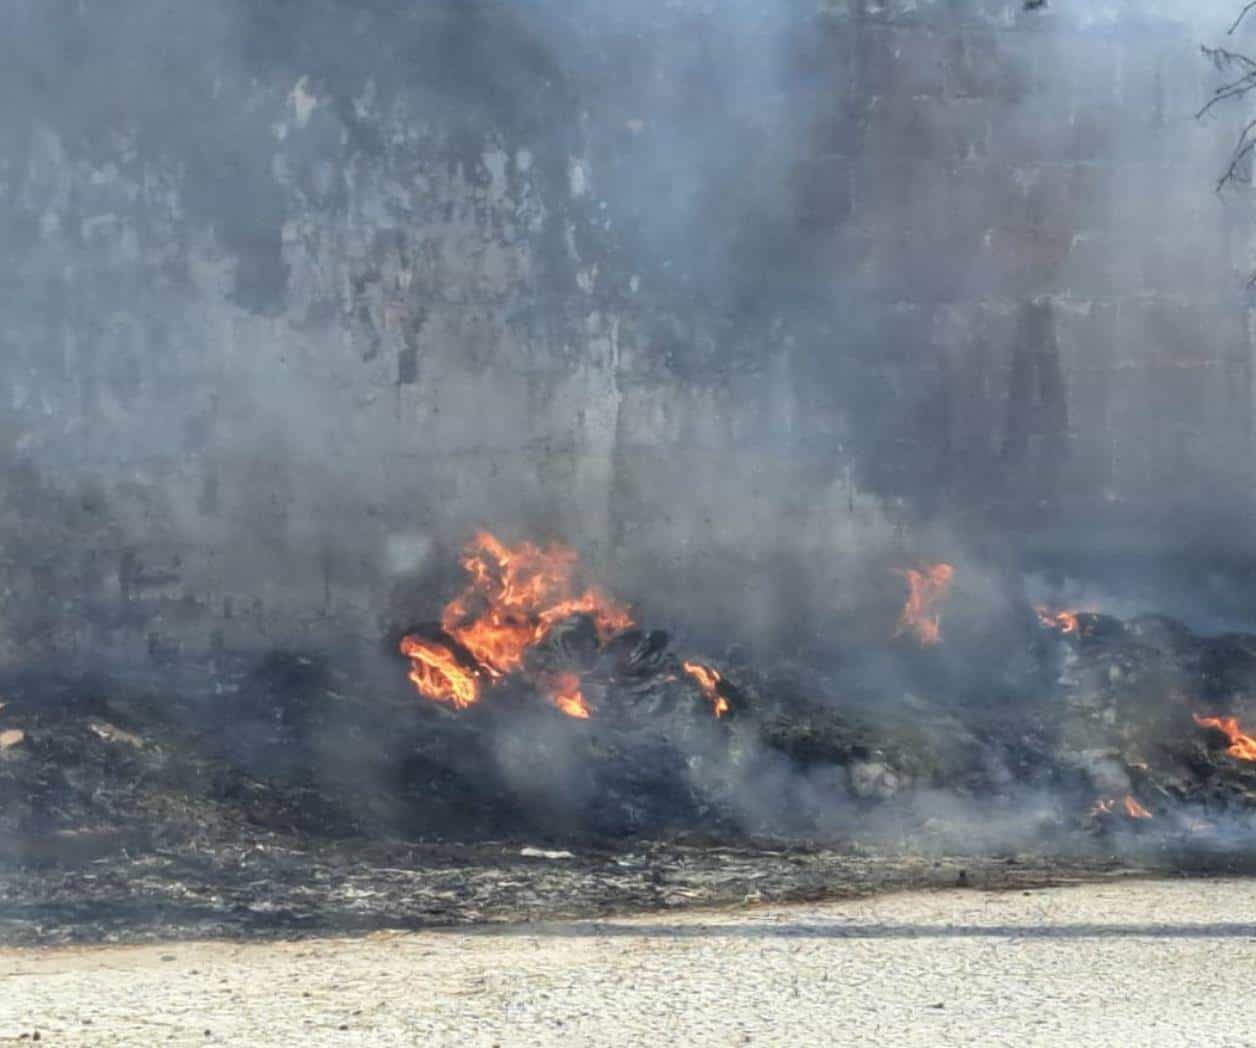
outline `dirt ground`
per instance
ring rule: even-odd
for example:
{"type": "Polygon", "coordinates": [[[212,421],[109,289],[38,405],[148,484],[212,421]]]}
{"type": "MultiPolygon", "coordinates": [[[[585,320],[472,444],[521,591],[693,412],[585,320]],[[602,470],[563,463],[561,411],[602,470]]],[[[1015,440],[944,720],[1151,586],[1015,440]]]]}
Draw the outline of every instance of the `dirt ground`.
{"type": "Polygon", "coordinates": [[[637,1045],[653,1041],[690,1045],[779,1044],[1256,1045],[1249,1000],[1256,925],[1256,880],[1232,880],[1114,881],[1028,891],[937,890],[838,902],[563,923],[408,933],[282,943],[184,942],[161,945],[12,949],[0,953],[0,1042],[70,1045],[232,1044],[265,1045],[637,1045]]]}

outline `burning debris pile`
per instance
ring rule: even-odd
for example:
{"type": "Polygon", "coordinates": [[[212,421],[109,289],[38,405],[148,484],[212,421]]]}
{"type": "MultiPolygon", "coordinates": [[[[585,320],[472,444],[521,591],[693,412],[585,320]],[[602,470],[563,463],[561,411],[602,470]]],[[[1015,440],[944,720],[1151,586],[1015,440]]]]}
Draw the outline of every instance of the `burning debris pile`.
{"type": "Polygon", "coordinates": [[[600,832],[650,833],[697,826],[719,834],[872,836],[885,827],[875,809],[912,811],[915,798],[944,792],[981,808],[1015,812],[1038,797],[1027,835],[1154,824],[1161,829],[1199,834],[1256,807],[1256,744],[1229,709],[1256,694],[1256,640],[1245,637],[1199,638],[1172,621],[1149,616],[1126,622],[1094,612],[1039,607],[1018,640],[1034,669],[1011,701],[993,684],[982,703],[960,701],[946,678],[941,618],[957,573],[945,562],[899,570],[907,586],[902,609],[886,643],[915,646],[922,694],[903,697],[859,696],[858,671],[819,673],[794,665],[766,673],[744,663],[723,668],[671,653],[666,633],[639,628],[628,608],[594,587],[577,588],[578,557],[565,546],[510,545],[481,531],[464,550],[465,589],[446,605],[440,622],[410,632],[399,642],[415,688],[434,707],[454,714],[480,739],[497,739],[482,756],[533,809],[560,806],[575,823],[600,832]],[[536,702],[583,726],[536,730],[536,702]]]}
{"type": "Polygon", "coordinates": [[[0,685],[0,863],[75,862],[107,854],[227,854],[242,841],[283,841],[288,849],[365,847],[365,842],[542,840],[552,851],[646,841],[825,842],[911,854],[1110,854],[1119,842],[1230,850],[1256,836],[1256,635],[1201,636],[1162,616],[1123,620],[1097,612],[1041,608],[1000,615],[997,643],[963,626],[960,571],[944,563],[898,572],[906,587],[885,618],[879,648],[840,651],[828,667],[786,658],[756,665],[732,650],[720,659],[674,650],[667,632],[639,625],[631,609],[595,587],[581,585],[578,558],[567,547],[506,543],[482,531],[463,550],[464,581],[436,622],[396,634],[391,661],[373,667],[279,652],[256,664],[223,656],[155,682],[27,676],[0,685]]]}
{"type": "Polygon", "coordinates": [[[1047,635],[1055,637],[1060,734],[1056,755],[1061,767],[1079,775],[1098,794],[1088,816],[1100,827],[1137,822],[1169,832],[1249,838],[1256,804],[1256,742],[1242,728],[1243,723],[1256,723],[1256,636],[1237,634],[1201,638],[1173,619],[1150,615],[1124,621],[1095,611],[1037,611],[1047,635]]]}
{"type": "MultiPolygon", "coordinates": [[[[423,696],[465,710],[489,693],[517,684],[533,688],[566,716],[587,720],[592,714],[585,693],[586,682],[594,683],[603,697],[612,683],[661,676],[669,683],[680,681],[680,670],[691,677],[718,717],[729,711],[728,689],[718,672],[691,660],[680,664],[664,651],[668,640],[660,631],[648,634],[636,629],[628,609],[592,587],[577,594],[573,579],[579,561],[574,550],[557,544],[544,549],[526,541],[512,548],[482,530],[467,546],[461,564],[471,577],[464,592],[446,606],[440,623],[402,637],[399,649],[411,662],[410,679],[423,696]]],[[[639,697],[639,685],[618,697],[630,702],[639,697]]]]}

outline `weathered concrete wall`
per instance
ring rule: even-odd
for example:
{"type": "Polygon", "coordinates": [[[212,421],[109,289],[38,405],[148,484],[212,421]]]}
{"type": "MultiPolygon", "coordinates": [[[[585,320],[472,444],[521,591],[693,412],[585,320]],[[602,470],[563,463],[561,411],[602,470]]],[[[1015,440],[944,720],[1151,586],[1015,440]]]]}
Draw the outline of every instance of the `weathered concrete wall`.
{"type": "Polygon", "coordinates": [[[105,47],[103,15],[70,3],[16,6],[2,120],[0,216],[9,233],[0,272],[6,303],[0,355],[9,407],[4,437],[3,562],[10,655],[39,648],[161,657],[174,651],[367,638],[432,611],[450,548],[477,525],[576,542],[601,576],[654,614],[777,629],[840,602],[852,560],[905,543],[900,522],[960,521],[950,534],[1159,525],[1139,534],[1169,541],[1246,508],[1251,432],[1251,325],[1236,290],[1249,241],[1242,206],[1210,195],[1228,133],[1187,119],[1206,89],[1192,29],[1063,11],[1035,19],[1013,4],[915,6],[850,2],[764,22],[681,3],[608,27],[577,5],[431,4],[403,14],[329,0],[296,14],[279,4],[222,5],[194,16],[134,0],[118,47],[105,47]]]}

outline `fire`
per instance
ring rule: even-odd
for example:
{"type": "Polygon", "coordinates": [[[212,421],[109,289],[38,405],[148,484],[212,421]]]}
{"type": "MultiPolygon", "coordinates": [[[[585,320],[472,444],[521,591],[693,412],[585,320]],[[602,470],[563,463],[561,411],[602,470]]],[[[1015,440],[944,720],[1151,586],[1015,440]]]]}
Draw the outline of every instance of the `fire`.
{"type": "Polygon", "coordinates": [[[954,574],[954,568],[946,562],[927,566],[922,570],[909,569],[903,572],[909,587],[909,595],[902,612],[894,635],[898,636],[910,631],[922,645],[935,646],[941,639],[939,619],[934,607],[945,598],[954,574]]]}
{"type": "Polygon", "coordinates": [[[716,717],[723,717],[729,710],[729,703],[720,690],[722,676],[715,670],[692,661],[683,661],[682,665],[684,670],[697,682],[703,694],[711,702],[716,717]]]}
{"type": "MultiPolygon", "coordinates": [[[[527,541],[510,548],[487,531],[480,531],[466,547],[460,562],[470,577],[465,589],[445,607],[441,621],[443,632],[465,650],[474,662],[474,670],[463,665],[448,645],[411,634],[401,640],[401,650],[411,661],[410,679],[424,696],[464,708],[480,700],[482,678],[494,681],[523,668],[525,653],[544,639],[556,624],[575,614],[588,614],[602,643],[634,624],[627,608],[592,587],[578,593],[573,581],[579,558],[573,549],[556,544],[543,548],[527,541]]],[[[587,718],[590,714],[581,694],[577,674],[561,674],[544,689],[553,703],[570,716],[587,718]]]]}
{"type": "Polygon", "coordinates": [[[1140,820],[1153,818],[1153,814],[1131,795],[1128,794],[1119,802],[1112,798],[1098,798],[1088,813],[1089,817],[1096,817],[1117,814],[1118,810],[1130,819],[1140,820]]]}
{"type": "Polygon", "coordinates": [[[578,674],[568,672],[560,674],[550,682],[546,690],[551,702],[563,713],[573,718],[586,719],[590,718],[590,712],[585,702],[581,689],[581,682],[578,674]]]}
{"type": "Polygon", "coordinates": [[[1201,726],[1215,728],[1221,731],[1228,737],[1230,744],[1226,752],[1229,756],[1248,761],[1256,761],[1256,739],[1242,732],[1237,717],[1202,717],[1197,714],[1193,714],[1194,721],[1201,726]]]}
{"type": "Polygon", "coordinates": [[[1063,611],[1053,612],[1043,605],[1035,605],[1034,609],[1040,623],[1045,628],[1054,629],[1064,635],[1077,634],[1079,630],[1079,625],[1077,613],[1072,611],[1063,611]]]}
{"type": "Polygon", "coordinates": [[[542,640],[557,622],[579,613],[590,615],[602,642],[634,624],[626,608],[591,588],[576,596],[572,580],[579,559],[574,550],[557,544],[545,549],[526,541],[511,549],[483,530],[468,544],[461,562],[472,578],[466,590],[446,606],[442,619],[443,630],[462,644],[489,673],[497,678],[521,667],[525,651],[542,640]]]}
{"type": "Polygon", "coordinates": [[[439,642],[424,640],[410,634],[402,639],[400,649],[411,661],[410,679],[421,693],[437,701],[447,702],[458,709],[466,708],[479,699],[479,682],[476,674],[462,666],[449,648],[439,642]]]}

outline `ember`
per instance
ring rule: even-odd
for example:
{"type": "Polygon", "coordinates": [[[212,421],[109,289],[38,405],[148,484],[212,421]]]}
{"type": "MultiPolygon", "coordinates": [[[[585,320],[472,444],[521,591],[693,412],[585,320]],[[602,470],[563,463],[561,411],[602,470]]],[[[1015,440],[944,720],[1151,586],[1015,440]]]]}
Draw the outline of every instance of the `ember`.
{"type": "Polygon", "coordinates": [[[729,703],[727,699],[721,692],[722,676],[716,671],[693,661],[686,661],[682,663],[685,672],[696,680],[703,694],[712,704],[716,717],[723,717],[729,710],[729,703]]]}
{"type": "Polygon", "coordinates": [[[1256,761],[1256,739],[1243,732],[1236,717],[1203,717],[1195,713],[1193,716],[1196,723],[1203,727],[1214,728],[1226,734],[1230,744],[1226,751],[1228,755],[1246,761],[1256,761]]]}
{"type": "Polygon", "coordinates": [[[909,590],[907,601],[899,618],[895,636],[911,632],[921,644],[928,646],[937,645],[941,639],[939,617],[934,609],[946,596],[955,571],[950,564],[943,563],[926,566],[923,570],[908,569],[902,573],[908,582],[909,590]]]}
{"type": "MultiPolygon", "coordinates": [[[[527,541],[510,548],[483,530],[466,547],[461,563],[471,578],[465,590],[445,607],[440,625],[444,634],[466,651],[473,665],[463,665],[450,644],[412,634],[403,638],[399,647],[411,661],[410,679],[424,696],[462,709],[480,700],[482,680],[494,681],[523,668],[525,652],[542,642],[557,623],[576,615],[589,616],[601,644],[634,624],[627,609],[591,587],[577,594],[573,580],[579,559],[573,549],[556,544],[545,549],[527,541]]],[[[589,718],[577,674],[566,672],[536,681],[556,708],[572,717],[589,718]]]]}

